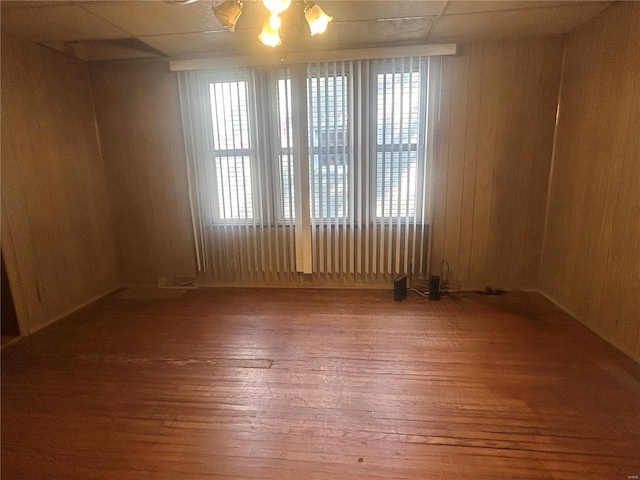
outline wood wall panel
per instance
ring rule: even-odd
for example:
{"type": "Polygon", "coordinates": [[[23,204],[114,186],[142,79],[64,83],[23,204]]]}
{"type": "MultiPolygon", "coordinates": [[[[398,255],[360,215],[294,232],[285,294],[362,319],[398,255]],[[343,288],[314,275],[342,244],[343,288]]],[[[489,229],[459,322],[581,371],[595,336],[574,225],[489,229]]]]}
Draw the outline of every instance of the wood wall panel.
{"type": "Polygon", "coordinates": [[[196,270],[189,201],[177,75],[169,70],[167,61],[146,61],[99,64],[89,66],[103,153],[111,197],[119,262],[119,279],[124,284],[155,284],[159,277],[178,277],[195,276],[196,270]]]}
{"type": "Polygon", "coordinates": [[[563,81],[561,89],[560,112],[550,198],[548,225],[544,243],[541,276],[541,288],[544,293],[596,332],[636,359],[640,359],[640,37],[640,4],[636,2],[619,2],[590,21],[567,38],[563,81]]]}
{"type": "MultiPolygon", "coordinates": [[[[436,272],[443,258],[449,260],[452,284],[467,287],[537,288],[537,281],[562,51],[562,41],[553,37],[509,40],[493,40],[460,45],[460,55],[443,58],[438,70],[441,96],[436,150],[433,265],[436,272]]],[[[113,204],[121,281],[126,284],[155,283],[158,276],[187,276],[195,272],[177,79],[162,60],[92,65],[90,69],[103,151],[113,204]]]]}
{"type": "Polygon", "coordinates": [[[7,269],[23,336],[117,287],[115,245],[104,171],[97,138],[88,71],[83,62],[4,34],[2,38],[2,247],[5,254],[7,269]]]}
{"type": "Polygon", "coordinates": [[[562,39],[538,38],[489,40],[460,45],[460,55],[442,58],[440,81],[441,99],[437,134],[432,262],[432,271],[437,273],[444,258],[450,265],[449,281],[452,285],[470,288],[496,287],[503,288],[537,288],[544,219],[562,55],[562,39]]]}

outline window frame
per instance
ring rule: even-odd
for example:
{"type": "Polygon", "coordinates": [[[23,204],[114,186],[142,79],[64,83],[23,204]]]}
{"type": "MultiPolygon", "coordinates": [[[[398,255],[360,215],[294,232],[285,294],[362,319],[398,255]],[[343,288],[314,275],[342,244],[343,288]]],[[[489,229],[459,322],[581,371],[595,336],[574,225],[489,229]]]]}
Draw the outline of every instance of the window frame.
{"type": "MultiPolygon", "coordinates": [[[[316,224],[321,223],[332,223],[349,222],[354,216],[354,206],[350,200],[353,196],[348,189],[354,187],[352,180],[354,173],[349,171],[351,166],[356,164],[351,158],[353,154],[353,147],[349,144],[355,124],[355,118],[350,118],[351,112],[348,105],[354,100],[349,98],[353,90],[352,85],[354,80],[351,76],[348,68],[344,68],[343,62],[333,61],[331,67],[314,63],[307,65],[305,83],[307,88],[306,94],[308,143],[309,181],[310,186],[309,193],[310,216],[316,224]],[[331,146],[329,126],[325,126],[327,137],[327,145],[322,145],[322,125],[313,124],[309,121],[312,111],[313,99],[310,86],[313,80],[320,78],[324,79],[333,78],[334,102],[336,101],[335,95],[337,91],[335,78],[344,78],[342,88],[346,105],[342,107],[345,111],[341,130],[333,129],[336,142],[331,146]],[[322,215],[323,203],[329,212],[332,206],[323,202],[318,206],[312,193],[311,188],[312,183],[315,194],[316,179],[318,179],[322,189],[323,175],[316,176],[315,169],[315,155],[319,156],[318,163],[318,169],[326,168],[328,170],[332,165],[336,171],[340,164],[343,170],[342,174],[343,178],[342,185],[347,187],[347,191],[342,194],[347,206],[343,206],[343,215],[322,215]],[[321,158],[323,156],[342,156],[342,163],[327,163],[323,166],[321,158]],[[318,146],[315,145],[315,133],[310,130],[317,125],[319,132],[318,146]],[[342,132],[342,144],[337,143],[338,132],[342,132]],[[315,69],[314,74],[309,73],[311,68],[315,69]],[[316,216],[316,206],[320,212],[316,216]],[[343,177],[347,175],[346,181],[343,177]]],[[[338,174],[334,173],[334,184],[338,185],[337,178],[338,174]]],[[[328,182],[331,178],[331,174],[324,174],[328,182]]],[[[329,90],[328,83],[325,79],[325,90],[329,90]]]]}
{"type": "MultiPolygon", "coordinates": [[[[371,151],[370,156],[372,164],[370,168],[370,189],[369,208],[370,216],[369,221],[373,224],[409,223],[419,225],[428,223],[425,217],[428,209],[425,193],[424,182],[419,180],[425,176],[428,160],[426,154],[429,120],[428,76],[429,68],[428,58],[419,58],[414,62],[411,57],[403,57],[395,59],[371,60],[368,97],[371,107],[370,115],[377,120],[369,123],[370,147],[371,151]],[[400,73],[416,73],[420,75],[419,88],[418,137],[416,143],[378,144],[378,75],[383,74],[397,74],[400,73]],[[377,197],[378,163],[377,155],[380,151],[384,153],[407,150],[416,152],[416,186],[414,211],[413,215],[388,216],[378,215],[377,197]],[[396,68],[399,61],[402,69],[396,68]]],[[[383,215],[385,210],[384,203],[382,209],[383,215]]]]}
{"type": "Polygon", "coordinates": [[[259,190],[258,185],[259,179],[257,160],[257,148],[258,136],[255,130],[255,116],[254,79],[252,73],[247,68],[230,72],[208,71],[203,76],[201,84],[201,97],[207,100],[205,122],[207,144],[206,148],[208,165],[211,170],[209,173],[214,180],[212,190],[215,196],[212,212],[214,225],[228,226],[239,225],[250,225],[255,224],[262,214],[261,207],[261,202],[256,202],[259,190]],[[211,86],[215,84],[235,83],[236,85],[245,82],[246,94],[246,112],[249,148],[215,149],[216,134],[214,127],[213,100],[211,94],[211,86]],[[235,218],[224,218],[220,215],[222,207],[218,178],[218,168],[217,158],[242,157],[249,156],[249,171],[250,185],[244,189],[250,192],[251,198],[251,216],[235,218]]]}
{"type": "MultiPolygon", "coordinates": [[[[206,98],[207,160],[212,170],[207,173],[214,180],[213,225],[252,225],[295,226],[300,219],[296,218],[296,205],[302,193],[308,195],[310,215],[313,223],[359,223],[363,221],[371,225],[398,223],[427,224],[426,215],[430,209],[424,178],[427,172],[429,160],[426,156],[429,137],[429,58],[400,57],[396,59],[369,60],[364,88],[360,90],[360,79],[344,62],[336,61],[312,71],[318,64],[308,63],[303,79],[301,74],[296,77],[305,84],[306,96],[303,100],[308,118],[312,112],[311,82],[318,78],[341,77],[346,80],[339,91],[344,88],[344,119],[342,129],[334,131],[336,141],[331,143],[331,129],[324,127],[328,134],[327,142],[318,141],[316,146],[311,129],[313,125],[321,131],[321,121],[312,123],[309,118],[303,128],[307,130],[309,188],[307,192],[297,192],[293,172],[296,139],[291,130],[291,109],[295,103],[292,97],[295,71],[287,66],[202,71],[201,98],[206,98]],[[380,74],[416,73],[420,74],[419,89],[418,134],[416,142],[378,144],[378,78],[380,74]],[[416,158],[414,211],[412,215],[381,216],[377,204],[378,153],[388,154],[397,151],[415,152],[416,158]],[[245,82],[248,148],[216,150],[211,85],[228,83],[237,84],[245,82]],[[217,169],[217,158],[249,156],[251,206],[252,216],[243,218],[221,218],[222,208],[217,169]],[[316,156],[342,156],[341,164],[347,172],[341,183],[346,189],[342,195],[346,204],[343,215],[316,215],[315,188],[316,176],[314,162],[316,156]],[[282,146],[279,86],[281,80],[288,81],[287,93],[289,97],[288,146],[282,146]],[[360,164],[366,160],[353,158],[355,146],[350,144],[360,135],[369,137],[368,153],[369,165],[360,164]],[[288,155],[290,159],[288,176],[291,186],[289,196],[285,198],[283,157],[288,155]],[[365,121],[362,111],[356,106],[364,102],[369,102],[368,116],[375,121],[365,121]],[[358,172],[362,169],[365,174],[360,184],[358,172]],[[359,211],[366,208],[370,214],[359,211]],[[340,133],[343,141],[337,141],[340,133]]],[[[331,175],[318,177],[336,181],[331,175]]]]}
{"type": "Polygon", "coordinates": [[[276,205],[276,214],[275,223],[279,226],[294,226],[296,221],[295,210],[296,201],[294,155],[294,141],[292,111],[293,107],[292,88],[292,71],[287,67],[274,69],[268,72],[269,77],[268,86],[269,100],[272,107],[272,117],[276,120],[273,124],[274,147],[272,149],[277,171],[277,196],[274,200],[276,205]],[[283,147],[283,137],[280,129],[282,118],[280,107],[280,82],[284,82],[285,86],[284,91],[289,115],[286,117],[287,145],[283,147]],[[289,195],[285,196],[285,182],[283,157],[289,157],[288,168],[289,195]],[[287,196],[289,204],[287,208],[287,196]],[[288,210],[289,216],[285,215],[288,210]]]}

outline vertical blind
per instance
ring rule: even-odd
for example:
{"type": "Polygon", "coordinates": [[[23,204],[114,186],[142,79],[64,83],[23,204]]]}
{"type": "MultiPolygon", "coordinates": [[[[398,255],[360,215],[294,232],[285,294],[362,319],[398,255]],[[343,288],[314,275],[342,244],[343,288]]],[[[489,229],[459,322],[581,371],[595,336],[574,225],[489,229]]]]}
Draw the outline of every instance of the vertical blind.
{"type": "Polygon", "coordinates": [[[212,156],[215,164],[215,187],[218,193],[213,197],[218,199],[217,220],[230,220],[235,221],[253,219],[253,209],[251,171],[251,146],[247,97],[247,81],[209,83],[209,94],[211,101],[211,107],[213,142],[212,156]]]}
{"type": "Polygon", "coordinates": [[[427,258],[429,179],[428,137],[429,125],[429,58],[413,57],[409,58],[312,63],[298,68],[252,68],[179,72],[196,246],[200,269],[207,272],[213,282],[250,283],[300,283],[303,272],[319,283],[379,283],[401,273],[425,273],[427,258]]]}

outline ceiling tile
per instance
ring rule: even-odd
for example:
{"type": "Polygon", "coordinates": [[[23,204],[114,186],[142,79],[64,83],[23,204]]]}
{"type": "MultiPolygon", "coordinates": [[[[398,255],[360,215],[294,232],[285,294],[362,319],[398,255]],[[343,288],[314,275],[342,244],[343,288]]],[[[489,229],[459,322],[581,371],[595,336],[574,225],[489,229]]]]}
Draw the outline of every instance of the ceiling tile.
{"type": "MultiPolygon", "coordinates": [[[[106,2],[82,2],[82,6],[135,36],[160,35],[216,31],[222,28],[213,15],[212,7],[220,2],[200,1],[190,4],[182,5],[165,2],[146,2],[108,1],[106,2]]],[[[339,1],[324,0],[321,4],[325,11],[334,18],[335,23],[381,19],[396,19],[437,15],[446,2],[438,1],[339,1]]],[[[237,29],[248,28],[260,29],[267,17],[268,12],[261,2],[245,1],[242,15],[237,24],[237,29]]],[[[282,16],[297,17],[304,23],[303,9],[294,5],[282,16]]]]}
{"type": "Polygon", "coordinates": [[[486,38],[491,38],[562,34],[572,30],[582,24],[608,6],[607,2],[594,2],[547,8],[487,12],[479,13],[455,15],[446,15],[440,18],[428,41],[440,42],[470,40],[486,38]]]}
{"type": "Polygon", "coordinates": [[[198,32],[213,30],[218,30],[222,28],[214,16],[212,10],[213,2],[199,2],[183,5],[159,1],[153,2],[109,1],[107,2],[83,2],[82,6],[86,9],[135,36],[158,35],[198,32]]]}
{"type": "MultiPolygon", "coordinates": [[[[425,41],[432,25],[436,17],[424,17],[426,18],[385,21],[375,21],[352,23],[347,23],[331,25],[331,29],[321,36],[311,37],[305,29],[305,35],[299,36],[288,44],[296,46],[291,51],[369,47],[385,45],[413,43],[425,41]]],[[[283,35],[283,41],[287,39],[283,35]]]]}
{"type": "Polygon", "coordinates": [[[486,1],[482,0],[468,1],[455,0],[450,2],[445,12],[445,15],[484,12],[492,11],[511,10],[569,5],[575,5],[580,2],[574,0],[568,1],[539,1],[541,0],[529,1],[524,0],[520,1],[511,1],[507,0],[503,1],[486,1]]]}
{"type": "Polygon", "coordinates": [[[335,22],[371,20],[380,19],[397,19],[411,17],[437,16],[447,2],[441,1],[333,1],[322,0],[318,2],[327,13],[333,17],[335,22]]]}
{"type": "MultiPolygon", "coordinates": [[[[91,60],[117,58],[139,58],[153,53],[113,43],[101,43],[96,40],[112,40],[135,37],[171,57],[182,58],[193,56],[265,55],[274,50],[259,44],[257,36],[268,13],[260,0],[245,0],[243,13],[238,22],[235,34],[229,32],[218,23],[211,9],[223,0],[207,1],[203,0],[184,5],[169,0],[52,2],[23,0],[2,2],[2,29],[38,43],[71,42],[78,56],[91,60]]],[[[283,51],[304,51],[406,44],[424,42],[432,28],[429,42],[445,42],[487,38],[561,34],[573,30],[613,2],[518,1],[430,1],[418,0],[396,1],[364,0],[360,1],[318,0],[322,8],[334,18],[326,34],[311,38],[301,6],[293,4],[283,15],[283,51]],[[434,28],[433,23],[446,4],[447,9],[434,28]]]]}
{"type": "Polygon", "coordinates": [[[71,1],[58,1],[54,0],[44,1],[33,1],[29,0],[13,1],[5,1],[0,1],[0,6],[3,10],[7,9],[26,8],[35,8],[45,6],[58,6],[62,5],[71,4],[71,1]]]}
{"type": "Polygon", "coordinates": [[[49,42],[44,45],[86,61],[101,61],[131,59],[142,59],[159,57],[160,55],[154,52],[150,52],[148,46],[143,45],[147,50],[137,48],[133,48],[137,40],[132,38],[115,40],[95,40],[75,42],[49,42]]]}
{"type": "MultiPolygon", "coordinates": [[[[282,24],[283,51],[309,51],[325,49],[368,47],[424,41],[436,17],[387,21],[374,21],[353,23],[331,24],[325,34],[315,37],[311,36],[305,23],[282,24]]],[[[141,37],[142,40],[165,54],[175,58],[198,55],[224,56],[237,55],[245,56],[266,54],[274,50],[262,45],[257,38],[261,28],[250,28],[246,27],[232,32],[224,31],[216,32],[141,37]]]]}
{"type": "Polygon", "coordinates": [[[106,38],[119,38],[128,37],[127,33],[96,16],[77,5],[60,5],[58,6],[47,6],[36,8],[20,8],[3,10],[1,18],[2,29],[9,32],[37,43],[61,41],[69,41],[106,38]]]}
{"type": "MultiPolygon", "coordinates": [[[[221,56],[242,55],[241,50],[245,35],[240,32],[233,33],[226,31],[221,32],[195,33],[169,35],[151,36],[141,38],[144,42],[162,52],[166,55],[174,58],[200,55],[221,56]]],[[[256,43],[259,43],[256,37],[254,37],[256,43]]]]}

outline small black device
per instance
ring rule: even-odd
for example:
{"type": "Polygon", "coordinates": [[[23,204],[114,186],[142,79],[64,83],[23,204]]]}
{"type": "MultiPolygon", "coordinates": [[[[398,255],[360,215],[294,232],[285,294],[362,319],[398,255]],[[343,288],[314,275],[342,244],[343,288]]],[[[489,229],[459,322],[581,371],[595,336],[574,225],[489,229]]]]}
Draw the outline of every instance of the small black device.
{"type": "Polygon", "coordinates": [[[440,300],[440,276],[434,275],[429,276],[429,300],[440,300]]]}
{"type": "Polygon", "coordinates": [[[403,275],[398,277],[394,281],[394,301],[400,301],[406,298],[407,294],[407,275],[403,275]]]}

